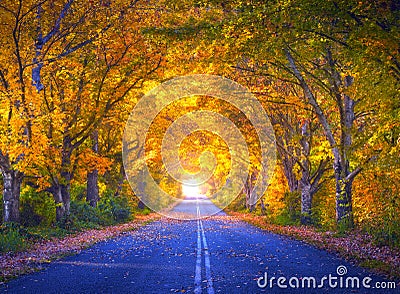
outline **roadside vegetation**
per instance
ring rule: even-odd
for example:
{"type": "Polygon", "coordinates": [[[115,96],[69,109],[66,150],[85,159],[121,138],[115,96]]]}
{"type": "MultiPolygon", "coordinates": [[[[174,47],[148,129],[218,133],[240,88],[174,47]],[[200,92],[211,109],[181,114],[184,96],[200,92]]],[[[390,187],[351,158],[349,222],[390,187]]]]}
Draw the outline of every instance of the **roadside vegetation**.
{"type": "Polygon", "coordinates": [[[92,207],[85,201],[83,193],[85,188],[78,186],[73,189],[71,205],[71,214],[69,218],[60,221],[56,221],[55,210],[55,205],[50,196],[43,192],[38,192],[30,187],[26,187],[21,194],[21,224],[8,222],[0,226],[0,252],[15,252],[29,250],[30,246],[44,240],[50,240],[54,238],[61,238],[91,229],[99,229],[120,224],[127,223],[134,220],[136,216],[146,215],[151,211],[147,208],[139,209],[129,202],[128,198],[123,196],[115,197],[111,191],[105,191],[96,207],[92,207]]]}

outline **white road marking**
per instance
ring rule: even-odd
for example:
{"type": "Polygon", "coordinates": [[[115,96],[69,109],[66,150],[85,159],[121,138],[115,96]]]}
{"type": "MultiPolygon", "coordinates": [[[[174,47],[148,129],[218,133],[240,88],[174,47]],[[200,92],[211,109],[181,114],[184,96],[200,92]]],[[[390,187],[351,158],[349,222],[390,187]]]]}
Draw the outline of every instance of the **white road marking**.
{"type": "Polygon", "coordinates": [[[200,219],[200,224],[202,235],[204,248],[205,258],[205,268],[207,283],[207,290],[208,294],[214,294],[214,292],[211,274],[210,255],[208,249],[208,247],[206,239],[203,225],[200,219]]]}
{"type": "MultiPolygon", "coordinates": [[[[196,261],[195,280],[195,287],[194,292],[195,294],[199,294],[202,293],[201,284],[201,238],[200,227],[199,218],[197,221],[197,256],[196,261]]],[[[199,208],[197,205],[197,215],[199,215],[199,208]]]]}
{"type": "Polygon", "coordinates": [[[200,219],[201,214],[200,213],[200,209],[198,199],[196,205],[197,211],[197,256],[196,260],[195,281],[195,286],[194,293],[198,294],[202,293],[201,284],[201,252],[202,250],[201,241],[203,241],[205,260],[205,269],[207,284],[207,294],[215,294],[213,286],[211,273],[210,256],[209,252],[206,238],[203,225],[200,219]]]}

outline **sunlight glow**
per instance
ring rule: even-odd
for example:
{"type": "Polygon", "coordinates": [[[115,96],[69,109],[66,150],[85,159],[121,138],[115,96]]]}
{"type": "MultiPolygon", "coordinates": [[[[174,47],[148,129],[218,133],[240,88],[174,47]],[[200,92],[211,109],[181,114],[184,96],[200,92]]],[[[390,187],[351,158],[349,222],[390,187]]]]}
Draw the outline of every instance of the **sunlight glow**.
{"type": "Polygon", "coordinates": [[[187,185],[183,184],[182,187],[182,193],[184,196],[193,197],[198,197],[202,195],[198,186],[187,185]]]}

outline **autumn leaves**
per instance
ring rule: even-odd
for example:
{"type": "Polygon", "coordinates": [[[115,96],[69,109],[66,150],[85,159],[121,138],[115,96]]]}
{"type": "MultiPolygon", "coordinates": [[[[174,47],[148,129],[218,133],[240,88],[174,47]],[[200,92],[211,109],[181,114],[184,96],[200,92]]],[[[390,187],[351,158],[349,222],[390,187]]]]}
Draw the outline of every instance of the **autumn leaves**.
{"type": "MultiPolygon", "coordinates": [[[[139,34],[140,29],[153,19],[144,10],[141,14],[133,9],[141,9],[133,3],[128,5],[114,2],[112,6],[104,6],[99,3],[84,3],[80,1],[3,1],[0,8],[1,18],[4,24],[1,39],[2,48],[1,75],[1,106],[2,118],[0,127],[2,136],[0,160],[3,177],[4,221],[19,221],[18,203],[21,184],[33,185],[37,190],[51,192],[56,203],[58,221],[68,217],[70,205],[70,188],[74,181],[84,183],[87,174],[96,176],[92,181],[97,182],[97,171],[100,175],[107,171],[112,171],[110,182],[118,182],[121,177],[120,146],[121,127],[130,107],[128,102],[136,100],[132,90],[142,85],[146,78],[160,66],[160,49],[154,47],[139,34]]],[[[96,192],[96,184],[88,186],[90,195],[96,192]]],[[[97,197],[92,197],[91,205],[96,205],[97,197]]]]}

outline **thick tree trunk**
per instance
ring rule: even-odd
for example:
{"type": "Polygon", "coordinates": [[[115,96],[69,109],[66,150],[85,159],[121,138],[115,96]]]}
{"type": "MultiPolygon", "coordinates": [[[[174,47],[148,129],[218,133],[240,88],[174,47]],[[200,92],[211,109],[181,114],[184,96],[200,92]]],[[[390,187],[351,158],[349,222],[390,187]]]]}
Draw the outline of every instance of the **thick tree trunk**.
{"type": "Polygon", "coordinates": [[[57,186],[53,186],[50,190],[53,196],[56,206],[56,221],[58,222],[62,221],[65,215],[65,208],[62,197],[61,187],[58,184],[57,186]]]}
{"type": "Polygon", "coordinates": [[[87,189],[86,200],[89,204],[90,206],[95,207],[97,206],[97,203],[99,199],[99,195],[98,178],[98,170],[94,170],[94,171],[88,173],[87,178],[87,189]]]}
{"type": "Polygon", "coordinates": [[[311,185],[308,183],[301,183],[301,220],[300,218],[301,224],[307,225],[311,223],[311,218],[312,200],[311,185]]]}
{"type": "Polygon", "coordinates": [[[3,195],[3,203],[4,207],[3,216],[3,222],[14,222],[19,223],[20,221],[19,205],[20,201],[20,193],[21,185],[23,177],[21,173],[17,171],[11,170],[2,170],[3,182],[4,182],[3,195]]]}
{"type": "Polygon", "coordinates": [[[58,222],[62,222],[68,219],[68,218],[70,214],[70,196],[69,185],[58,184],[54,184],[48,191],[52,193],[56,206],[56,221],[58,222]]]}
{"type": "Polygon", "coordinates": [[[70,159],[72,150],[72,146],[70,138],[66,136],[63,141],[63,147],[62,156],[60,177],[54,181],[52,187],[48,190],[52,193],[56,206],[56,222],[62,222],[68,219],[70,212],[70,203],[71,199],[70,194],[70,185],[72,178],[72,173],[70,169],[71,161],[70,159]]]}
{"type": "Polygon", "coordinates": [[[255,172],[252,172],[250,176],[248,177],[246,185],[246,205],[250,212],[253,212],[254,208],[255,210],[257,199],[257,195],[255,189],[254,191],[254,186],[256,182],[257,178],[257,176],[255,172]]]}
{"type": "Polygon", "coordinates": [[[71,200],[70,193],[70,186],[69,181],[67,185],[61,185],[61,192],[64,208],[64,218],[68,218],[70,214],[70,204],[71,200]]]}
{"type": "Polygon", "coordinates": [[[342,162],[335,160],[334,165],[335,176],[336,184],[336,215],[337,223],[341,226],[345,228],[350,228],[353,226],[352,203],[352,189],[353,177],[348,178],[348,172],[343,170],[342,162]]]}
{"type": "Polygon", "coordinates": [[[252,212],[255,207],[256,203],[255,199],[254,201],[256,195],[255,195],[253,190],[254,184],[253,184],[256,178],[256,176],[254,172],[250,175],[249,175],[245,183],[244,182],[243,191],[244,192],[246,199],[245,204],[247,209],[251,212],[252,212]]]}
{"type": "Polygon", "coordinates": [[[350,76],[343,78],[337,70],[336,62],[333,57],[331,51],[327,49],[326,61],[329,66],[329,70],[331,77],[330,82],[332,91],[339,111],[340,119],[340,140],[338,146],[333,146],[334,160],[334,171],[336,183],[336,216],[338,225],[345,229],[353,227],[352,204],[352,186],[354,178],[361,170],[361,168],[357,168],[352,172],[350,172],[349,156],[352,144],[352,131],[355,118],[354,107],[355,109],[356,102],[342,90],[343,86],[346,88],[351,86],[354,82],[354,78],[350,76]]]}
{"type": "Polygon", "coordinates": [[[58,221],[68,219],[68,218],[70,214],[70,204],[71,200],[70,193],[70,184],[72,176],[71,173],[67,172],[62,172],[61,175],[61,182],[64,184],[60,184],[59,187],[58,197],[62,196],[61,197],[62,202],[59,208],[59,217],[58,221]]]}
{"type": "MultiPolygon", "coordinates": [[[[359,172],[358,169],[355,173],[350,173],[350,166],[348,158],[348,153],[352,143],[352,136],[351,132],[355,118],[354,109],[355,105],[355,101],[351,99],[348,95],[344,94],[343,97],[343,107],[341,110],[341,143],[342,149],[340,153],[341,155],[334,163],[334,167],[336,183],[336,215],[338,224],[347,228],[353,227],[352,204],[352,186],[354,178],[359,172]]],[[[350,86],[353,82],[352,77],[345,77],[345,87],[350,86]]]]}
{"type": "MultiPolygon", "coordinates": [[[[90,206],[95,207],[97,206],[97,202],[99,201],[99,197],[98,176],[98,170],[96,169],[88,173],[87,178],[87,187],[86,200],[89,204],[90,206]]],[[[92,149],[96,154],[99,150],[98,145],[98,132],[96,129],[92,134],[92,143],[93,141],[92,149]]]]}
{"type": "MultiPolygon", "coordinates": [[[[318,167],[312,174],[309,168],[302,170],[302,177],[300,181],[301,199],[301,224],[308,225],[312,223],[312,205],[313,197],[318,190],[320,189],[321,183],[320,181],[325,171],[326,166],[329,160],[327,159],[321,161],[318,167]]],[[[303,162],[304,166],[309,166],[305,163],[307,162],[303,162]]]]}

